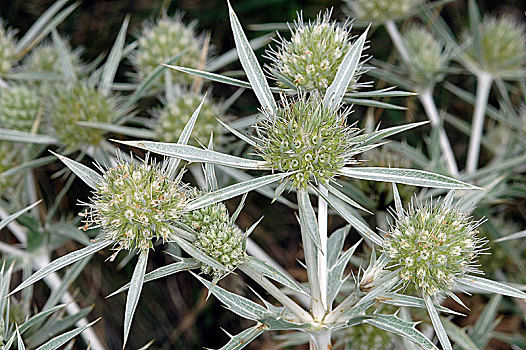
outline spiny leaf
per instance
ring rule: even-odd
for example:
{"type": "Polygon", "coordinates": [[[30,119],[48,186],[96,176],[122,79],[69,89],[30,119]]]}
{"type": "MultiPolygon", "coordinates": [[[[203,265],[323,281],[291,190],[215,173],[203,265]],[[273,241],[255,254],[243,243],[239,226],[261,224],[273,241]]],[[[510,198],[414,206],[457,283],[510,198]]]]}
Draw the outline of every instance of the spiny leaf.
{"type": "Polygon", "coordinates": [[[123,349],[125,348],[129,334],[130,329],[133,318],[139,299],[143,286],[145,273],[147,265],[148,258],[148,254],[149,250],[144,250],[146,251],[142,251],[140,255],[132,276],[126,302],[124,320],[124,332],[123,349]]]}

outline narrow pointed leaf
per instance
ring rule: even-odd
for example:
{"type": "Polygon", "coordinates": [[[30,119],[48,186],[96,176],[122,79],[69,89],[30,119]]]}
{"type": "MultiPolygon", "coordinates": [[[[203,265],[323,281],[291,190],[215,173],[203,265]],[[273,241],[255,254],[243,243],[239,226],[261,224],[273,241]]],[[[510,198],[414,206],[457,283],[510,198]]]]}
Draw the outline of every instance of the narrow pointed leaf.
{"type": "Polygon", "coordinates": [[[328,250],[327,263],[328,267],[330,268],[335,264],[337,260],[339,255],[343,248],[345,239],[350,230],[350,226],[346,225],[332,233],[328,240],[327,249],[328,250]]]}
{"type": "Polygon", "coordinates": [[[76,78],[76,75],[70,55],[68,54],[68,50],[64,41],[55,29],[52,32],[52,37],[55,48],[59,56],[59,61],[65,78],[72,80],[76,78]]]}
{"type": "Polygon", "coordinates": [[[106,123],[96,122],[85,122],[81,121],[76,124],[85,127],[97,129],[133,137],[136,138],[149,138],[153,139],[157,136],[153,131],[143,128],[129,127],[125,126],[106,123]]]}
{"type": "Polygon", "coordinates": [[[37,144],[42,144],[46,145],[51,144],[58,144],[59,142],[57,139],[49,135],[37,134],[21,131],[8,129],[4,129],[0,128],[0,140],[16,142],[30,143],[37,144]]]}
{"type": "Polygon", "coordinates": [[[21,334],[23,334],[34,325],[38,324],[46,318],[57,311],[62,309],[67,305],[65,304],[61,304],[47,310],[38,313],[30,318],[21,325],[20,324],[19,330],[21,334]]]}
{"type": "Polygon", "coordinates": [[[375,142],[405,131],[414,128],[424,125],[429,123],[429,121],[425,121],[423,122],[417,122],[388,128],[375,131],[368,135],[367,136],[361,145],[361,146],[371,144],[375,142]]]}
{"type": "Polygon", "coordinates": [[[219,119],[217,119],[221,125],[227,129],[229,131],[240,139],[244,141],[248,144],[254,147],[257,147],[257,143],[252,139],[246,135],[232,128],[219,119]]]}
{"type": "Polygon", "coordinates": [[[300,215],[300,220],[302,224],[302,227],[306,229],[308,235],[312,240],[317,249],[321,250],[321,242],[317,224],[316,215],[311,203],[307,190],[301,187],[298,191],[298,204],[300,215]]]}
{"type": "Polygon", "coordinates": [[[172,65],[166,65],[166,67],[182,72],[194,75],[198,77],[204,78],[210,80],[235,86],[243,88],[253,89],[250,83],[237,79],[225,76],[218,74],[185,67],[181,67],[172,65]]]}
{"type": "Polygon", "coordinates": [[[460,278],[456,281],[461,285],[464,285],[470,287],[486,292],[495,293],[522,299],[526,299],[526,293],[519,290],[506,284],[490,280],[485,278],[474,276],[468,276],[470,277],[460,278]]]}
{"type": "Polygon", "coordinates": [[[508,235],[495,240],[494,242],[500,242],[517,239],[521,239],[526,238],[526,230],[522,231],[521,231],[508,235]]]}
{"type": "Polygon", "coordinates": [[[97,189],[97,185],[102,181],[102,176],[93,170],[86,166],[73,160],[51,151],[50,152],[60,159],[63,163],[89,186],[94,189],[97,189]]]}
{"type": "Polygon", "coordinates": [[[218,350],[239,350],[245,348],[252,341],[267,330],[267,325],[259,324],[244,330],[240,333],[236,335],[231,337],[230,341],[218,350]]]}
{"type": "Polygon", "coordinates": [[[432,298],[425,294],[424,299],[425,303],[436,334],[444,350],[452,350],[452,347],[446,332],[442,324],[437,311],[434,306],[431,299],[432,298]]]}
{"type": "Polygon", "coordinates": [[[59,348],[80,334],[85,330],[95,324],[100,318],[84,326],[75,329],[60,335],[50,340],[41,346],[35,350],[54,350],[59,348]]]}
{"type": "Polygon", "coordinates": [[[344,281],[343,274],[348,263],[354,252],[361,242],[361,239],[353,246],[343,253],[333,266],[329,266],[328,277],[328,289],[327,296],[328,304],[331,305],[334,301],[344,281]]]}
{"type": "Polygon", "coordinates": [[[108,95],[111,90],[112,85],[120,62],[122,58],[123,49],[125,44],[125,39],[130,17],[126,16],[113,46],[111,50],[108,58],[106,63],[105,63],[101,78],[100,89],[103,95],[108,95]]]}
{"type": "Polygon", "coordinates": [[[24,350],[26,349],[23,341],[19,332],[18,325],[16,328],[17,342],[18,350],[24,350]]]}
{"type": "Polygon", "coordinates": [[[447,318],[441,317],[441,321],[446,331],[450,338],[454,341],[456,346],[455,348],[459,347],[464,350],[481,350],[466,333],[465,330],[459,327],[449,320],[447,318]]]}
{"type": "MultiPolygon", "coordinates": [[[[380,302],[391,305],[403,307],[426,308],[426,304],[422,298],[390,292],[383,294],[381,298],[378,298],[380,302]]],[[[437,304],[435,306],[438,311],[447,313],[461,316],[465,316],[464,314],[460,313],[437,304]]]]}
{"type": "Polygon", "coordinates": [[[140,296],[143,286],[144,278],[147,265],[148,257],[148,250],[141,252],[136,266],[132,276],[126,302],[124,320],[124,333],[123,348],[124,350],[128,338],[131,325],[133,318],[140,296]]]}
{"type": "Polygon", "coordinates": [[[216,260],[206,254],[190,243],[184,239],[174,235],[173,240],[182,249],[191,256],[197,260],[210,266],[221,271],[226,271],[225,266],[220,263],[216,260]]]}
{"type": "Polygon", "coordinates": [[[30,210],[42,202],[42,200],[40,200],[35,203],[25,208],[20,210],[4,219],[0,221],[0,230],[1,230],[9,224],[15,220],[21,215],[30,210]]]}

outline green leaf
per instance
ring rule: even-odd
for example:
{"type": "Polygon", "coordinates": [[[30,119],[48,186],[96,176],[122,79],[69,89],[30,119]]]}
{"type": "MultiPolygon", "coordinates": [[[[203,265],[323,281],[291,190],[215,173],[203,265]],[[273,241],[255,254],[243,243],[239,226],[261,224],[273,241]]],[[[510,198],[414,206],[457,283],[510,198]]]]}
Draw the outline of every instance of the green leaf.
{"type": "Polygon", "coordinates": [[[240,132],[229,126],[219,119],[216,118],[220,124],[224,127],[229,131],[240,139],[244,141],[255,148],[257,147],[257,143],[254,140],[240,132]]]}
{"type": "Polygon", "coordinates": [[[8,129],[4,129],[0,128],[0,140],[16,142],[30,143],[37,144],[46,144],[44,145],[53,144],[57,144],[60,142],[55,138],[49,135],[35,134],[31,133],[22,131],[8,129]]]}
{"type": "Polygon", "coordinates": [[[105,131],[132,137],[139,138],[147,138],[154,139],[156,136],[155,132],[144,128],[129,127],[125,126],[107,123],[95,122],[86,122],[82,121],[76,124],[85,127],[92,128],[105,131]]]}
{"type": "Polygon", "coordinates": [[[174,234],[173,241],[182,249],[191,256],[201,262],[212,267],[221,271],[226,271],[226,267],[213,258],[209,256],[200,250],[192,244],[188,242],[184,239],[175,235],[174,234]]]}
{"type": "Polygon", "coordinates": [[[345,239],[348,234],[350,230],[350,226],[346,225],[332,233],[328,239],[327,250],[327,264],[330,269],[334,265],[337,260],[339,255],[343,248],[345,239]]]}
{"type": "Polygon", "coordinates": [[[423,122],[419,122],[401,125],[402,126],[397,126],[384,129],[372,132],[365,138],[363,142],[360,146],[364,146],[391,136],[405,131],[414,128],[430,123],[427,121],[423,122]]]}
{"type": "Polygon", "coordinates": [[[244,169],[258,169],[256,170],[270,169],[269,165],[264,161],[258,161],[229,155],[206,149],[201,149],[193,146],[170,143],[165,143],[146,141],[125,141],[113,140],[116,142],[139,148],[159,154],[167,156],[180,158],[190,162],[210,162],[215,164],[227,166],[244,169]]]}
{"type": "Polygon", "coordinates": [[[333,266],[329,265],[328,278],[328,284],[327,299],[328,305],[332,305],[344,281],[343,274],[348,263],[350,259],[353,255],[356,249],[362,241],[360,239],[356,244],[343,253],[337,260],[333,266]]]}
{"type": "Polygon", "coordinates": [[[254,326],[247,329],[236,335],[231,337],[230,341],[219,350],[238,350],[242,349],[264,332],[268,330],[268,327],[263,324],[258,324],[254,326]]]}
{"type": "Polygon", "coordinates": [[[90,246],[83,248],[68,254],[57,259],[40,269],[22,283],[12,291],[9,295],[11,295],[17,292],[38,281],[52,273],[83,258],[87,256],[95,253],[99,251],[112,244],[113,242],[108,240],[104,240],[90,246]]]}
{"type": "Polygon", "coordinates": [[[4,219],[0,221],[0,230],[1,230],[9,224],[15,220],[21,215],[25,213],[33,208],[42,202],[42,200],[39,200],[33,204],[22,209],[4,219]]]}
{"type": "Polygon", "coordinates": [[[57,349],[71,340],[88,328],[97,322],[100,318],[84,326],[75,329],[58,336],[52,339],[36,349],[37,350],[53,350],[57,349]]]}
{"type": "MultiPolygon", "coordinates": [[[[206,163],[204,167],[205,177],[207,187],[207,191],[215,191],[218,189],[217,178],[214,164],[210,163],[206,163]]],[[[213,151],[213,146],[214,142],[213,137],[213,132],[212,132],[209,139],[208,149],[213,151]]],[[[237,214],[235,212],[231,218],[231,222],[233,223],[237,220],[237,216],[239,213],[236,209],[237,214]]],[[[241,203],[239,207],[239,211],[240,211],[243,206],[244,202],[246,198],[246,193],[242,199],[241,203]]]]}
{"type": "Polygon", "coordinates": [[[148,254],[149,250],[143,250],[140,255],[132,276],[126,302],[124,320],[124,332],[123,349],[125,348],[129,334],[130,329],[133,318],[139,299],[143,286],[144,278],[148,260],[148,254]]]}
{"type": "Polygon", "coordinates": [[[67,304],[61,304],[47,310],[39,312],[38,314],[34,315],[22,324],[19,328],[20,333],[23,334],[33,326],[40,323],[42,321],[47,317],[52,314],[59,310],[63,309],[66,305],[67,304]]]}
{"type": "Polygon", "coordinates": [[[495,240],[494,242],[501,242],[510,240],[526,238],[526,230],[523,230],[500,238],[495,240]]]}
{"type": "Polygon", "coordinates": [[[86,166],[73,160],[56,153],[49,151],[53,154],[58,158],[72,171],[84,181],[87,185],[96,190],[98,185],[102,180],[102,176],[93,170],[86,166]]]}
{"type": "Polygon", "coordinates": [[[488,343],[492,336],[491,333],[493,332],[495,325],[494,321],[497,315],[498,309],[502,300],[502,295],[498,294],[494,294],[490,300],[484,308],[480,316],[478,317],[476,322],[470,335],[471,339],[473,339],[476,345],[481,349],[485,349],[488,343]]]}
{"type": "Polygon", "coordinates": [[[188,203],[187,210],[194,210],[202,208],[215,203],[229,199],[248,192],[255,189],[280,180],[291,175],[293,173],[281,173],[279,174],[274,174],[268,175],[238,183],[229,186],[206,194],[188,203]]]}
{"type": "Polygon", "coordinates": [[[506,284],[490,280],[485,278],[474,276],[470,276],[466,277],[457,279],[457,283],[461,285],[467,286],[473,288],[483,291],[493,293],[514,297],[522,299],[526,299],[526,293],[519,290],[506,284]]]}
{"type": "Polygon", "coordinates": [[[306,189],[302,187],[297,191],[299,214],[300,212],[300,221],[302,229],[305,229],[309,236],[312,240],[317,249],[321,249],[321,244],[317,221],[316,218],[316,214],[311,204],[308,192],[306,189]]]}
{"type": "Polygon", "coordinates": [[[52,33],[52,37],[55,49],[56,49],[59,56],[60,63],[64,77],[70,80],[76,79],[76,75],[71,58],[65,43],[56,30],[57,29],[53,29],[52,33]]]}
{"type": "Polygon", "coordinates": [[[323,102],[326,107],[333,109],[339,108],[341,102],[351,82],[356,70],[358,69],[362,53],[369,27],[365,31],[351,47],[344,57],[340,66],[332,83],[327,90],[323,102]]]}
{"type": "Polygon", "coordinates": [[[265,76],[249,43],[245,35],[237,17],[229,2],[228,3],[230,20],[236,46],[238,51],[239,59],[243,67],[255,93],[263,109],[268,112],[275,114],[277,110],[277,106],[265,76]]]}
{"type": "Polygon", "coordinates": [[[125,39],[130,17],[127,15],[123,22],[123,23],[113,46],[108,57],[107,61],[104,65],[99,88],[104,96],[110,93],[115,76],[120,62],[122,58],[123,49],[125,44],[125,39]]]}
{"type": "Polygon", "coordinates": [[[194,75],[203,78],[214,81],[231,85],[244,88],[252,89],[250,83],[237,79],[217,74],[195,69],[190,68],[171,65],[166,65],[166,67],[182,72],[194,75]]]}
{"type": "Polygon", "coordinates": [[[325,185],[329,192],[330,193],[339,199],[356,208],[364,211],[372,215],[374,214],[370,211],[366,209],[358,203],[343,193],[332,186],[328,185],[325,185]]]}
{"type": "Polygon", "coordinates": [[[446,332],[442,324],[437,311],[434,306],[430,296],[424,294],[424,301],[434,328],[436,334],[444,350],[452,350],[452,347],[446,332]]]}
{"type": "Polygon", "coordinates": [[[463,329],[459,327],[446,318],[442,317],[440,318],[445,330],[449,336],[455,343],[456,347],[460,347],[464,350],[480,350],[470,337],[467,335],[463,329]]]}
{"type": "MultiPolygon", "coordinates": [[[[389,292],[383,294],[379,301],[385,304],[387,304],[402,307],[426,308],[425,302],[422,298],[400,294],[393,292],[389,292]]],[[[465,316],[463,314],[447,308],[440,305],[435,304],[435,306],[438,311],[447,313],[461,316],[465,316]]]]}
{"type": "Polygon", "coordinates": [[[16,326],[16,330],[17,340],[18,350],[24,350],[26,349],[23,341],[19,332],[19,330],[18,326],[16,326]]]}
{"type": "Polygon", "coordinates": [[[373,100],[369,99],[365,99],[359,98],[361,99],[353,98],[346,98],[343,100],[349,104],[351,104],[365,106],[379,108],[387,109],[402,110],[407,110],[407,107],[397,105],[381,101],[373,100]]]}
{"type": "Polygon", "coordinates": [[[449,189],[482,189],[478,187],[446,176],[422,170],[395,168],[373,167],[347,167],[340,169],[339,173],[345,176],[366,180],[392,182],[409,185],[426,187],[449,189]]]}

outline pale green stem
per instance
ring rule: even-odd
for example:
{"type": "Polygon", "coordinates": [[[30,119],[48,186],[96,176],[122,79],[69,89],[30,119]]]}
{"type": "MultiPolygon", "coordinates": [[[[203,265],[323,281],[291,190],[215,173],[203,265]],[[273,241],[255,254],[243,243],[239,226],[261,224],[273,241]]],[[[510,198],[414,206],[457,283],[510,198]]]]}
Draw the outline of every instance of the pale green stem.
{"type": "Polygon", "coordinates": [[[276,299],[284,306],[302,322],[307,323],[313,321],[312,316],[305,310],[285,294],[270,281],[260,273],[250,268],[245,265],[241,264],[238,268],[245,273],[263,288],[276,299]]]}
{"type": "Polygon", "coordinates": [[[387,20],[384,24],[387,31],[393,43],[400,55],[402,59],[405,63],[410,63],[410,58],[402,38],[400,33],[394,21],[392,20],[387,20]]]}
{"type": "Polygon", "coordinates": [[[310,344],[312,344],[316,346],[315,350],[332,350],[331,333],[333,332],[329,331],[325,331],[321,332],[313,333],[311,335],[314,341],[310,344]]]}
{"type": "Polygon", "coordinates": [[[477,83],[476,102],[472,122],[472,126],[468,152],[466,166],[466,173],[474,173],[477,169],[484,122],[484,117],[487,105],[489,93],[490,91],[493,79],[489,73],[485,72],[479,72],[477,75],[477,83]]]}
{"type": "Polygon", "coordinates": [[[345,298],[336,308],[327,315],[324,322],[327,324],[331,324],[336,323],[346,309],[355,304],[357,300],[357,297],[355,292],[353,292],[345,298]]]}
{"type": "MultiPolygon", "coordinates": [[[[328,236],[328,207],[327,203],[322,196],[318,196],[318,227],[320,238],[321,248],[318,252],[318,270],[320,289],[320,296],[323,309],[323,314],[319,315],[313,315],[317,318],[322,318],[326,311],[330,309],[330,307],[327,302],[328,280],[327,254],[328,236]]],[[[328,189],[320,183],[318,187],[320,192],[326,196],[328,196],[328,189]]]]}

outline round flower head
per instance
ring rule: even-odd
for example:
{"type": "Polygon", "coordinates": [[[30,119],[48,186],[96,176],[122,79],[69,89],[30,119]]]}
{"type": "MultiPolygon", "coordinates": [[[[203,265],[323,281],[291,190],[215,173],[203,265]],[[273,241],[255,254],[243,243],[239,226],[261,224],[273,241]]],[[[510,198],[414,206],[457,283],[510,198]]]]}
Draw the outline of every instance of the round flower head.
{"type": "Polygon", "coordinates": [[[468,43],[465,53],[470,61],[476,62],[482,69],[494,74],[498,74],[503,71],[512,71],[521,68],[526,61],[526,38],[525,27],[511,16],[493,17],[487,16],[479,25],[478,31],[479,39],[479,46],[473,41],[475,40],[467,31],[464,35],[464,41],[468,43]],[[481,49],[479,54],[477,46],[481,49]]]}
{"type": "MultiPolygon", "coordinates": [[[[300,12],[294,27],[291,31],[291,40],[282,40],[277,50],[272,49],[267,51],[266,56],[273,61],[270,71],[281,87],[297,87],[307,91],[327,89],[333,81],[343,59],[351,45],[350,27],[347,23],[341,26],[330,20],[331,12],[327,11],[322,16],[321,12],[314,22],[305,23],[300,12]]],[[[350,84],[356,84],[356,79],[350,84]]]]}
{"type": "Polygon", "coordinates": [[[346,0],[346,4],[350,10],[350,15],[354,18],[366,21],[377,21],[382,22],[388,20],[396,20],[404,18],[412,14],[412,13],[424,0],[346,0]]]}
{"type": "Polygon", "coordinates": [[[10,71],[16,60],[15,41],[14,32],[5,27],[2,21],[0,19],[0,74],[4,74],[10,71]]]}
{"type": "Polygon", "coordinates": [[[0,89],[0,124],[2,128],[10,129],[28,132],[30,131],[37,117],[41,112],[41,108],[42,102],[39,93],[36,89],[21,85],[14,85],[7,88],[0,89]]]}
{"type": "MultiPolygon", "coordinates": [[[[188,92],[182,92],[172,101],[165,101],[163,107],[152,112],[155,117],[155,131],[158,140],[162,142],[176,143],[184,127],[191,117],[199,105],[203,100],[203,96],[199,94],[195,94],[188,92]]],[[[199,116],[193,129],[191,143],[197,145],[194,138],[203,144],[207,143],[211,133],[214,132],[214,135],[220,134],[222,130],[216,119],[220,114],[220,108],[207,97],[200,111],[199,116]]]]}
{"type": "Polygon", "coordinates": [[[212,258],[224,265],[227,271],[221,271],[214,268],[203,263],[200,269],[205,273],[217,278],[220,278],[229,272],[233,271],[244,259],[244,236],[242,232],[231,220],[226,206],[222,203],[218,203],[186,213],[181,218],[181,222],[192,229],[196,234],[196,239],[192,244],[212,258]]]}
{"type": "MultiPolygon", "coordinates": [[[[195,23],[185,25],[182,21],[180,16],[171,17],[163,16],[154,23],[148,22],[144,24],[141,32],[137,35],[138,39],[138,46],[131,59],[137,73],[138,80],[142,80],[158,66],[166,61],[173,56],[184,51],[184,54],[177,60],[177,65],[192,68],[196,68],[200,60],[202,40],[196,36],[195,29],[195,23]]],[[[174,83],[190,83],[193,79],[191,75],[170,70],[172,77],[174,83]]]]}
{"type": "Polygon", "coordinates": [[[122,249],[129,250],[136,248],[143,250],[153,248],[153,240],[171,241],[173,235],[170,223],[179,219],[186,203],[186,195],[179,182],[170,178],[167,174],[165,168],[154,163],[149,164],[148,159],[141,163],[137,162],[129,163],[119,158],[116,166],[108,169],[104,172],[102,181],[98,184],[87,210],[80,215],[84,217],[85,229],[99,227],[106,233],[106,239],[115,243],[114,248],[116,252],[113,257],[122,249]]]}
{"type": "MultiPolygon", "coordinates": [[[[33,72],[54,72],[62,75],[64,72],[59,53],[55,45],[51,42],[47,42],[33,49],[25,60],[24,65],[25,70],[33,72]]],[[[68,42],[66,42],[67,58],[71,64],[75,73],[77,74],[81,72],[82,68],[82,62],[81,57],[82,50],[78,49],[72,50],[68,42]]]]}
{"type": "Polygon", "coordinates": [[[319,94],[316,93],[307,98],[303,93],[293,100],[284,100],[276,115],[269,115],[257,126],[258,138],[258,153],[275,169],[281,171],[297,171],[290,177],[295,187],[306,186],[311,178],[324,182],[330,179],[346,164],[356,163],[349,154],[353,146],[357,144],[359,130],[346,125],[348,111],[341,112],[325,107],[319,94]]]}
{"type": "Polygon", "coordinates": [[[479,273],[475,265],[477,256],[485,241],[477,237],[480,221],[474,221],[468,216],[449,204],[447,200],[436,203],[420,203],[414,198],[406,211],[396,217],[385,240],[385,250],[394,265],[400,269],[400,276],[408,284],[411,280],[423,294],[432,296],[442,292],[449,293],[457,278],[465,277],[469,273],[479,273]]]}
{"type": "Polygon", "coordinates": [[[423,27],[414,25],[404,34],[404,40],[411,62],[409,69],[412,79],[419,84],[426,85],[442,80],[441,74],[446,69],[449,58],[442,44],[427,30],[423,27]]]}
{"type": "Polygon", "coordinates": [[[350,345],[353,350],[384,350],[395,349],[397,344],[397,337],[392,333],[373,326],[368,324],[361,324],[350,327],[345,330],[344,337],[345,343],[350,345]]]}
{"type": "Polygon", "coordinates": [[[94,146],[98,145],[103,138],[103,131],[82,126],[76,123],[83,121],[94,122],[111,123],[118,113],[118,103],[115,97],[111,95],[105,95],[92,84],[86,81],[80,81],[73,84],[67,84],[57,87],[51,95],[49,103],[46,107],[46,113],[57,137],[63,145],[71,149],[76,149],[83,145],[90,145],[94,146]]]}
{"type": "Polygon", "coordinates": [[[11,190],[13,186],[17,184],[20,177],[19,175],[7,176],[2,175],[4,172],[21,163],[22,159],[20,151],[22,151],[18,144],[12,142],[6,141],[0,141],[0,197],[5,196],[9,193],[6,193],[11,190]]]}

